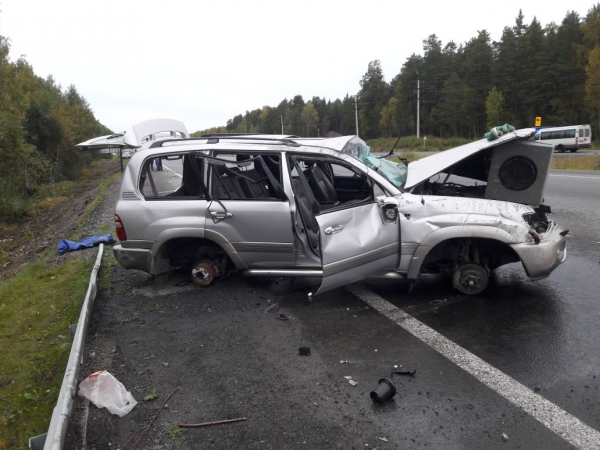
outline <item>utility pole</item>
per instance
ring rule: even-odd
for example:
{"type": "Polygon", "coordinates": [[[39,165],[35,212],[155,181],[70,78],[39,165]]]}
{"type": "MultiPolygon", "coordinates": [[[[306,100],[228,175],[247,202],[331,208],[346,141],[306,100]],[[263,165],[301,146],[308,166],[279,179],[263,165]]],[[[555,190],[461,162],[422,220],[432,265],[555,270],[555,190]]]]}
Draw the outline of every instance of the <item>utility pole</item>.
{"type": "Polygon", "coordinates": [[[355,108],[355,115],[356,131],[356,135],[359,136],[359,130],[358,119],[358,115],[357,100],[358,94],[355,95],[355,100],[354,104],[355,108]]]}
{"type": "Polygon", "coordinates": [[[417,82],[417,107],[416,128],[416,133],[418,139],[420,136],[420,80],[418,77],[417,82]]]}

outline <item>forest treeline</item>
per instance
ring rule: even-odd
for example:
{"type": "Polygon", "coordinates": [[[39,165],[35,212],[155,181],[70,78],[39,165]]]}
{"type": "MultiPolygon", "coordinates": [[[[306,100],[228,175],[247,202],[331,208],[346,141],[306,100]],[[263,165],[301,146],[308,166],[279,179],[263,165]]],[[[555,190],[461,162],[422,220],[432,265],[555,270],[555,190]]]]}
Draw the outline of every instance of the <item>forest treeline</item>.
{"type": "Polygon", "coordinates": [[[14,218],[26,213],[31,201],[43,186],[60,182],[76,180],[85,168],[89,167],[95,156],[77,149],[73,145],[96,136],[111,134],[110,130],[96,119],[89,105],[72,84],[64,91],[50,76],[45,79],[37,76],[24,58],[11,63],[9,56],[10,45],[7,38],[0,36],[0,217],[14,218]]]}
{"type": "MultiPolygon", "coordinates": [[[[403,65],[399,73],[389,82],[385,81],[379,60],[369,62],[367,71],[359,82],[361,87],[357,98],[359,133],[365,139],[413,135],[417,132],[417,95],[420,108],[420,134],[444,137],[454,136],[473,139],[481,136],[491,127],[508,122],[519,128],[534,126],[535,117],[542,116],[543,125],[593,124],[595,136],[600,136],[600,3],[596,3],[583,19],[576,12],[568,12],[560,24],[551,23],[543,27],[535,17],[528,25],[520,11],[513,26],[506,26],[499,41],[492,42],[489,33],[484,30],[467,42],[457,46],[453,41],[445,44],[434,34],[423,41],[423,56],[412,54],[403,65]]],[[[305,101],[300,94],[289,100],[285,99],[276,106],[266,106],[233,117],[223,126],[200,131],[193,135],[214,132],[237,132],[282,133],[300,136],[322,136],[331,131],[343,134],[355,134],[355,97],[348,95],[343,99],[329,100],[318,97],[305,101]]]]}

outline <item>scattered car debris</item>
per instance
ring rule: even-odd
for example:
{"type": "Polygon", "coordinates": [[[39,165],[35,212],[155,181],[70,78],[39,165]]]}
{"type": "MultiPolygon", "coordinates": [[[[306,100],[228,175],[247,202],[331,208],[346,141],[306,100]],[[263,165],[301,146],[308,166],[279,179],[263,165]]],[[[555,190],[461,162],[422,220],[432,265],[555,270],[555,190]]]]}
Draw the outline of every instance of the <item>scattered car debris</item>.
{"type": "Polygon", "coordinates": [[[283,313],[279,314],[279,316],[275,317],[279,320],[285,321],[289,320],[289,317],[287,316],[283,313]]]}
{"type": "Polygon", "coordinates": [[[383,378],[379,379],[379,385],[369,394],[372,400],[377,403],[383,403],[388,399],[393,397],[396,393],[396,389],[394,385],[390,380],[383,378]]]}
{"type": "Polygon", "coordinates": [[[265,309],[265,314],[267,314],[271,312],[275,312],[279,309],[279,307],[278,303],[274,303],[276,304],[271,305],[265,309]],[[276,311],[272,311],[275,310],[277,310],[276,311]]]}
{"type": "Polygon", "coordinates": [[[385,442],[389,442],[387,441],[389,440],[384,437],[377,437],[377,439],[385,442]]]}
{"type": "Polygon", "coordinates": [[[309,356],[310,354],[310,347],[304,346],[300,347],[299,348],[299,355],[304,356],[309,356]]]}
{"type": "Polygon", "coordinates": [[[438,300],[434,300],[429,303],[433,304],[445,304],[447,303],[447,299],[436,299],[438,300]]]}
{"type": "Polygon", "coordinates": [[[358,382],[354,380],[350,379],[351,380],[348,380],[350,385],[355,386],[359,383],[358,382]]]}
{"type": "Polygon", "coordinates": [[[345,379],[350,380],[352,379],[352,376],[344,376],[345,379]]]}
{"type": "Polygon", "coordinates": [[[395,374],[398,375],[411,375],[411,376],[416,374],[416,370],[414,369],[410,369],[402,368],[401,366],[398,368],[395,367],[391,372],[392,376],[395,374]]]}
{"type": "Polygon", "coordinates": [[[504,442],[508,441],[509,438],[508,437],[506,433],[502,433],[502,439],[504,442]]]}
{"type": "Polygon", "coordinates": [[[242,418],[230,419],[222,420],[202,423],[194,424],[189,424],[181,423],[177,424],[178,427],[185,428],[194,428],[206,426],[225,424],[243,421],[245,421],[248,419],[245,417],[240,417],[242,418]]]}
{"type": "Polygon", "coordinates": [[[343,364],[349,364],[349,361],[347,360],[340,360],[340,363],[343,364]]]}

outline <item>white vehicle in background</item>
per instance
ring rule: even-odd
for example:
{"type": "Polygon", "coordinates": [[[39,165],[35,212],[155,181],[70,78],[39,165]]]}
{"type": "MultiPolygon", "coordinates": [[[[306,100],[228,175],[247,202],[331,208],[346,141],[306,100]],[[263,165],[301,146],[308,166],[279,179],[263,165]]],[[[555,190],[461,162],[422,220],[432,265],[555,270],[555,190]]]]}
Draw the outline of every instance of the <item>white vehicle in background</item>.
{"type": "Polygon", "coordinates": [[[590,125],[572,125],[570,126],[543,128],[538,131],[535,136],[535,140],[542,143],[552,145],[556,151],[563,152],[567,151],[576,152],[580,148],[591,146],[591,129],[590,125]]]}
{"type": "Polygon", "coordinates": [[[588,123],[584,125],[579,125],[578,135],[579,139],[579,148],[590,148],[591,146],[592,134],[591,127],[588,123]]]}

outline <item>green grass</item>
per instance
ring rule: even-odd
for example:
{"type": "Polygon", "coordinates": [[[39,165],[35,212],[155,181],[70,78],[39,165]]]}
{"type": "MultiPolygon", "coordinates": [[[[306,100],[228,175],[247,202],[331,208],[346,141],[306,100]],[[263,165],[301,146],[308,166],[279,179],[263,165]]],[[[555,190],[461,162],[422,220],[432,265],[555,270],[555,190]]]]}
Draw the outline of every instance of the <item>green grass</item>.
{"type": "Polygon", "coordinates": [[[115,179],[121,176],[120,171],[102,182],[99,188],[99,193],[96,197],[91,203],[87,205],[85,212],[79,217],[77,224],[79,228],[84,224],[85,224],[90,215],[96,208],[106,192],[110,183],[115,179]]]}
{"type": "Polygon", "coordinates": [[[34,262],[13,278],[0,284],[0,351],[2,361],[0,367],[0,447],[13,449],[27,448],[28,438],[47,432],[53,409],[56,404],[69,354],[72,341],[68,328],[70,324],[77,322],[80,311],[88,286],[93,259],[77,258],[59,265],[50,265],[45,261],[34,262]]]}
{"type": "Polygon", "coordinates": [[[600,155],[577,155],[579,156],[561,157],[557,157],[553,158],[552,165],[552,169],[559,169],[582,170],[600,170],[600,155]]]}

